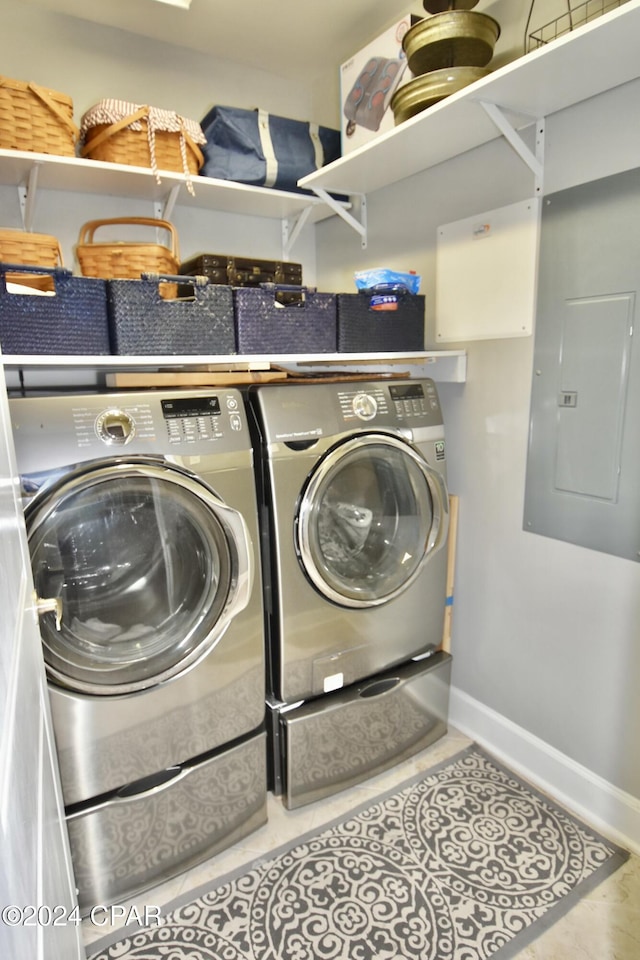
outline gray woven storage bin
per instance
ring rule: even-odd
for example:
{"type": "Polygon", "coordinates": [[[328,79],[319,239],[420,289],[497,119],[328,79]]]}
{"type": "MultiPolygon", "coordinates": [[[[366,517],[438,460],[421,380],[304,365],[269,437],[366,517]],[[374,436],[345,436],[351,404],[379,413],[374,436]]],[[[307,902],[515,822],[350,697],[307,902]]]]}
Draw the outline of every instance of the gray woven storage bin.
{"type": "Polygon", "coordinates": [[[418,294],[406,294],[398,300],[396,310],[376,310],[371,308],[371,294],[363,292],[352,294],[337,294],[338,335],[337,333],[338,352],[412,352],[424,350],[425,296],[418,294]]]}
{"type": "Polygon", "coordinates": [[[69,270],[62,268],[49,268],[0,263],[0,342],[4,354],[108,355],[110,351],[107,315],[106,282],[101,279],[74,277],[69,270]],[[40,275],[51,278],[54,294],[45,296],[32,293],[11,293],[7,288],[7,273],[10,280],[17,280],[22,275],[40,275]]]}
{"type": "Polygon", "coordinates": [[[244,354],[272,354],[327,353],[336,352],[336,294],[315,292],[303,287],[268,285],[257,288],[237,288],[233,290],[238,351],[244,354]],[[295,290],[303,292],[304,299],[282,304],[277,301],[278,292],[284,292],[287,297],[295,290]]]}
{"type": "Polygon", "coordinates": [[[232,291],[229,286],[195,283],[194,278],[175,276],[158,277],[144,274],[140,280],[109,280],[107,291],[112,352],[118,355],[227,355],[236,353],[232,291]],[[192,297],[170,300],[162,298],[158,289],[163,281],[175,283],[192,293],[192,297]]]}

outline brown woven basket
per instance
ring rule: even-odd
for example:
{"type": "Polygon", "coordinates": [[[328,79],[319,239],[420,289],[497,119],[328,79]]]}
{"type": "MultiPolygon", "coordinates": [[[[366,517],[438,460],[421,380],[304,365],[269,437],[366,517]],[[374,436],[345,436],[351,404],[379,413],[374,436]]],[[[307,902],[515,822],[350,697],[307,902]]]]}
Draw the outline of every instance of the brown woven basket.
{"type": "MultiPolygon", "coordinates": [[[[60,244],[57,238],[53,236],[8,229],[0,229],[0,262],[7,264],[17,264],[40,267],[52,268],[64,265],[60,244]]],[[[50,276],[34,274],[6,272],[5,281],[20,284],[42,290],[54,290],[54,285],[50,276]]]]}
{"type": "Polygon", "coordinates": [[[4,263],[48,267],[63,266],[63,261],[61,247],[57,238],[49,235],[20,231],[12,229],[0,229],[0,261],[4,263]]]}
{"type": "Polygon", "coordinates": [[[75,146],[79,132],[72,119],[73,107],[72,99],[63,94],[37,85],[0,76],[0,148],[38,152],[66,156],[75,156],[75,146]]]}
{"type": "Polygon", "coordinates": [[[151,273],[177,275],[179,266],[178,238],[174,226],[168,221],[152,218],[134,217],[130,218],[117,218],[89,221],[82,226],[76,248],[76,254],[83,276],[107,279],[137,279],[144,273],[151,273]],[[112,225],[149,226],[155,229],[162,228],[168,232],[170,239],[170,246],[154,243],[135,241],[120,241],[94,242],[94,235],[98,228],[112,225]]]}
{"type": "Polygon", "coordinates": [[[155,159],[152,155],[150,132],[148,126],[149,107],[143,107],[119,121],[110,124],[98,123],[86,130],[83,145],[80,150],[81,156],[96,160],[151,168],[156,172],[160,170],[196,174],[205,161],[202,152],[186,131],[173,131],[157,130],[153,131],[155,159]],[[142,129],[134,130],[129,127],[135,121],[142,121],[142,129]]]}

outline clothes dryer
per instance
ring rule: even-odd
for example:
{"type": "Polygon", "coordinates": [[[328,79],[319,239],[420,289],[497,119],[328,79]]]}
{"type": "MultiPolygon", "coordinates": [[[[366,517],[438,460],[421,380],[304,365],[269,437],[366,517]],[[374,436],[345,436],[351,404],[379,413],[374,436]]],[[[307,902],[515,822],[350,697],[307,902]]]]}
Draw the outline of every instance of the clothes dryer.
{"type": "Polygon", "coordinates": [[[64,801],[81,911],[120,900],[176,874],[243,837],[266,821],[264,639],[253,456],[242,397],[233,389],[207,391],[22,397],[9,400],[21,484],[64,801]]]}
{"type": "Polygon", "coordinates": [[[446,481],[445,435],[437,391],[432,379],[417,380],[275,385],[253,388],[248,393],[260,454],[259,485],[262,514],[265,595],[267,603],[269,714],[273,789],[283,793],[289,807],[317,798],[382,769],[445,731],[450,657],[440,651],[445,607],[449,505],[446,481]],[[397,725],[398,735],[380,735],[400,703],[419,704],[418,714],[397,725]],[[339,772],[317,769],[318,743],[343,754],[339,772]],[[350,744],[334,737],[349,716],[350,744]],[[399,668],[410,663],[423,665],[411,669],[400,679],[399,668]],[[437,691],[423,679],[438,672],[437,691]],[[350,696],[361,704],[358,724],[350,696]]]}

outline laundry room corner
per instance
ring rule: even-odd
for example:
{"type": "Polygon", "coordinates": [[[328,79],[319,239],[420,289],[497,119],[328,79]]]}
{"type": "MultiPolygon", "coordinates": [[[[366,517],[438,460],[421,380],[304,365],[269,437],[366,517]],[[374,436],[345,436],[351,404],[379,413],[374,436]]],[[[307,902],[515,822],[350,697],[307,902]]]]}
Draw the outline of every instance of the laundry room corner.
{"type": "MultiPolygon", "coordinates": [[[[638,564],[524,530],[524,505],[535,331],[532,336],[436,344],[439,348],[460,347],[467,353],[467,371],[465,383],[438,382],[447,433],[447,459],[450,490],[459,497],[455,599],[452,612],[452,673],[451,724],[460,723],[468,734],[484,731],[487,743],[513,761],[527,756],[529,774],[551,789],[560,786],[577,809],[598,808],[611,830],[628,833],[633,844],[639,843],[635,810],[640,792],[640,773],[634,743],[640,731],[640,709],[634,691],[640,671],[637,637],[640,629],[638,564]]],[[[532,178],[516,156],[495,141],[403,182],[404,192],[393,184],[368,198],[368,221],[383,222],[394,254],[385,258],[395,269],[417,269],[426,301],[427,342],[435,344],[437,229],[442,224],[531,196],[532,178]]],[[[548,119],[546,131],[545,191],[551,191],[633,167],[639,138],[623,119],[639,95],[636,81],[548,119]]],[[[382,259],[387,248],[375,232],[364,251],[336,221],[318,225],[318,273],[322,282],[340,286],[351,272],[382,259]]]]}
{"type": "Polygon", "coordinates": [[[552,0],[407,0],[221,5],[201,0],[18,0],[4,5],[0,46],[0,578],[0,833],[6,861],[0,880],[0,953],[9,960],[119,960],[177,958],[383,957],[632,960],[640,956],[640,355],[637,342],[640,313],[640,0],[590,0],[553,19],[552,0]],[[448,19],[485,25],[478,68],[416,60],[403,38],[448,19]],[[414,111],[402,98],[432,73],[454,83],[467,69],[475,78],[414,111]],[[27,104],[55,127],[55,142],[42,141],[27,104]],[[372,51],[377,36],[391,43],[390,57],[372,51]]]}

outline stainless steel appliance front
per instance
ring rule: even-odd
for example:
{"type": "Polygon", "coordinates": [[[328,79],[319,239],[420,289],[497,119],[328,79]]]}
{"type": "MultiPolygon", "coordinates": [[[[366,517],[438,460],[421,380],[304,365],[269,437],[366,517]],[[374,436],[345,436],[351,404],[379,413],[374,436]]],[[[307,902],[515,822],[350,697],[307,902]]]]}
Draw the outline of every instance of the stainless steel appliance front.
{"type": "Polygon", "coordinates": [[[260,432],[265,549],[270,557],[267,580],[270,600],[269,643],[272,693],[284,702],[291,703],[351,684],[441,645],[444,615],[449,507],[447,490],[444,431],[438,397],[432,380],[393,383],[330,384],[257,388],[251,395],[260,432]]]}
{"type": "Polygon", "coordinates": [[[97,889],[110,902],[160,880],[254,828],[266,818],[266,773],[253,754],[261,755],[264,738],[264,668],[262,606],[252,449],[240,395],[234,389],[210,392],[29,397],[10,400],[36,593],[46,601],[40,627],[75,868],[79,879],[81,908],[88,909],[97,889]],[[122,856],[109,841],[116,820],[126,835],[134,809],[139,823],[148,817],[148,849],[136,849],[129,868],[109,861],[109,852],[122,856]],[[185,826],[176,845],[152,811],[180,806],[185,826]],[[231,757],[243,770],[235,785],[216,782],[231,757]],[[221,818],[202,818],[206,795],[219,795],[221,818]],[[239,782],[245,786],[245,801],[232,796],[239,782]],[[152,848],[160,843],[165,852],[158,860],[152,848]]]}
{"type": "Polygon", "coordinates": [[[424,659],[413,661],[332,693],[290,706],[268,701],[267,716],[273,747],[273,775],[275,792],[282,794],[286,807],[292,809],[326,797],[387,769],[431,745],[446,732],[448,715],[451,656],[443,651],[424,659]]]}
{"type": "Polygon", "coordinates": [[[386,744],[364,735],[373,700],[364,703],[354,690],[364,682],[373,691],[388,671],[435,653],[441,647],[445,606],[449,505],[447,492],[444,430],[437,392],[432,380],[384,382],[366,381],[257,387],[248,391],[260,456],[259,481],[267,616],[271,783],[290,806],[310,801],[372,774],[408,751],[417,749],[446,730],[445,684],[432,704],[433,683],[416,681],[380,698],[375,708],[376,730],[384,729],[384,716],[408,698],[425,695],[418,732],[406,728],[400,742],[389,734],[386,744]],[[328,732],[349,721],[355,709],[365,721],[360,728],[360,753],[372,759],[365,764],[353,750],[339,776],[312,772],[315,787],[307,782],[309,769],[308,743],[326,739],[328,751],[340,746],[328,732]]]}

